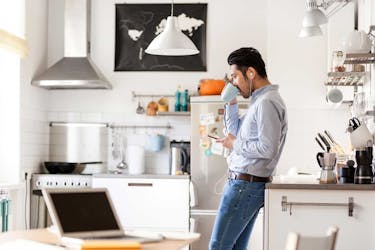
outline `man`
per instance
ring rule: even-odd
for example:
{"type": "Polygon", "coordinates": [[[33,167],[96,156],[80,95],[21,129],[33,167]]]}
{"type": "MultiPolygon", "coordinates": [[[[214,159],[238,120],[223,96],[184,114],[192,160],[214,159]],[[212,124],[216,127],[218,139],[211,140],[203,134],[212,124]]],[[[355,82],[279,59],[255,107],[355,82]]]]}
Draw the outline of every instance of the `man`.
{"type": "Polygon", "coordinates": [[[287,124],[286,107],[278,92],[278,86],[271,84],[268,80],[264,62],[259,52],[253,48],[241,48],[231,53],[228,58],[233,85],[237,87],[244,98],[251,97],[248,111],[240,118],[238,114],[238,107],[236,98],[226,104],[224,121],[227,132],[227,137],[216,140],[231,151],[227,159],[229,169],[228,180],[223,192],[220,205],[213,230],[209,247],[212,250],[247,249],[248,243],[253,226],[260,208],[264,206],[264,195],[265,183],[270,181],[283,148],[287,131],[287,124]]]}

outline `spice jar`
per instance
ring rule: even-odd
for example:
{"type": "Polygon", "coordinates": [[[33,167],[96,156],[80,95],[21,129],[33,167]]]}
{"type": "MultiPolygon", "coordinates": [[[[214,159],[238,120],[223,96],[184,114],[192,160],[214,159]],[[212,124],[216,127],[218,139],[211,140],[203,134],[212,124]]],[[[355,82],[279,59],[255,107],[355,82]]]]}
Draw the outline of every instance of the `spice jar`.
{"type": "Polygon", "coordinates": [[[337,72],[345,72],[345,68],[344,63],[345,59],[345,55],[343,51],[334,51],[332,57],[332,71],[337,72]]]}

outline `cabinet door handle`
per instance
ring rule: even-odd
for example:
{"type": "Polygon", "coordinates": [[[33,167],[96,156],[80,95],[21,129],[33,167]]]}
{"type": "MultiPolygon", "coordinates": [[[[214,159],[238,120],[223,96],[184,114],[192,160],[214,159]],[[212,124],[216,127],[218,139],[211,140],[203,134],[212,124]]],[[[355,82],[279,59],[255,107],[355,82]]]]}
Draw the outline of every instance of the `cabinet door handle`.
{"type": "Polygon", "coordinates": [[[145,187],[151,187],[154,185],[151,183],[128,183],[129,188],[130,187],[132,186],[145,187]]]}
{"type": "Polygon", "coordinates": [[[287,196],[282,196],[281,207],[282,207],[282,211],[287,211],[289,205],[290,216],[291,214],[292,216],[292,206],[310,206],[329,207],[348,207],[348,216],[351,217],[353,216],[354,204],[354,199],[353,197],[349,197],[347,203],[331,203],[311,202],[288,202],[287,200],[287,196]]]}

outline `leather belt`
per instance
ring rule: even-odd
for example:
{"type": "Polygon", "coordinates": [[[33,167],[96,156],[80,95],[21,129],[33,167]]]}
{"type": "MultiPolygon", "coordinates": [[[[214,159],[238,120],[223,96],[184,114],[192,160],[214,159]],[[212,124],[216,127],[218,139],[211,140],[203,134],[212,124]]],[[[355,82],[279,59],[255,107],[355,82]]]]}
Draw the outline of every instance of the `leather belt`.
{"type": "Polygon", "coordinates": [[[249,174],[241,173],[233,171],[229,171],[228,174],[228,179],[238,180],[242,180],[250,182],[271,182],[272,178],[270,177],[260,177],[249,174]]]}

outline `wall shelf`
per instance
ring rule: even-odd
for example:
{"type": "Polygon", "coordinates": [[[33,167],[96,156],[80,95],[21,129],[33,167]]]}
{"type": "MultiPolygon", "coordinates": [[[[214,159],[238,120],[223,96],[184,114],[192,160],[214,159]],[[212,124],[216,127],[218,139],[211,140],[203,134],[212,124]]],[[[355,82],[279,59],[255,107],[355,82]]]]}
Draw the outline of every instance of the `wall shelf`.
{"type": "Polygon", "coordinates": [[[190,111],[186,111],[170,112],[159,112],[158,110],[157,115],[158,116],[190,116],[190,111]]]}
{"type": "Polygon", "coordinates": [[[329,72],[328,75],[328,79],[326,83],[324,84],[327,86],[363,86],[363,81],[367,74],[366,72],[329,72]]]}
{"type": "Polygon", "coordinates": [[[346,53],[346,58],[344,62],[344,64],[374,64],[375,62],[375,53],[354,53],[348,53],[347,55],[346,53]]]}
{"type": "Polygon", "coordinates": [[[109,127],[112,129],[124,129],[131,128],[129,129],[144,128],[161,128],[170,129],[174,128],[169,124],[163,125],[133,125],[115,124],[111,124],[109,127]]]}

